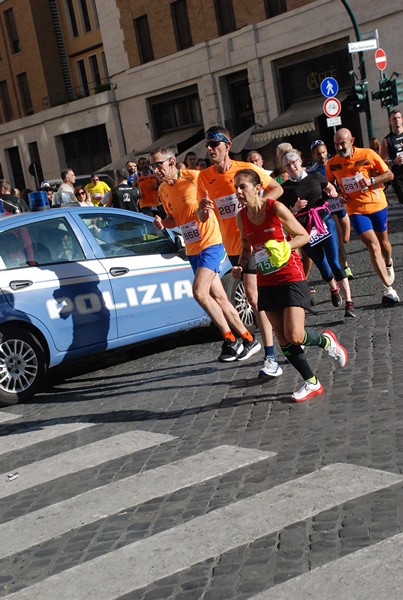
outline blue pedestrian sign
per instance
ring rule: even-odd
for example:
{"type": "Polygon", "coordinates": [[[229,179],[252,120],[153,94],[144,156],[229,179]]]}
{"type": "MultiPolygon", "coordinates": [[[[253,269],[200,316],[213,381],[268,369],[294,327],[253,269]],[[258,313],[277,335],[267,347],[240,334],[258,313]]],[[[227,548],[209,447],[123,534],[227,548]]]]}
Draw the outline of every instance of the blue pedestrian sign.
{"type": "Polygon", "coordinates": [[[326,97],[327,98],[331,98],[336,96],[338,92],[339,88],[337,81],[332,77],[328,77],[324,79],[323,79],[321,83],[320,88],[322,95],[326,97]]]}

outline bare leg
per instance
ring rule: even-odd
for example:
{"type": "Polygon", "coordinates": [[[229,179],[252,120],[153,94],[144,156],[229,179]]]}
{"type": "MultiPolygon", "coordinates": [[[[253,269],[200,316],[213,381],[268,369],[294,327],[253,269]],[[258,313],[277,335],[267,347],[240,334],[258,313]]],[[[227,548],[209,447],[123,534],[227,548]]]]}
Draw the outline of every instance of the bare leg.
{"type": "MultiPolygon", "coordinates": [[[[388,287],[391,283],[387,273],[385,260],[379,240],[377,236],[373,230],[367,230],[359,236],[368,249],[373,267],[384,285],[388,287]]],[[[387,239],[387,243],[383,242],[385,253],[386,251],[388,242],[390,244],[387,239]]],[[[388,254],[389,260],[391,259],[391,247],[388,254]]]]}

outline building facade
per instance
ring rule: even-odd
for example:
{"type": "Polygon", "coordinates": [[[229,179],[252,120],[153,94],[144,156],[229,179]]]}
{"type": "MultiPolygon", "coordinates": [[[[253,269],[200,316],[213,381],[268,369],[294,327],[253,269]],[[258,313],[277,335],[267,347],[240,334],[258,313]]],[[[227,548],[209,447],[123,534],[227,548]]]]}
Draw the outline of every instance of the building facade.
{"type": "MultiPolygon", "coordinates": [[[[203,133],[211,124],[222,123],[235,135],[234,152],[241,156],[244,148],[260,148],[271,167],[277,143],[288,140],[308,157],[310,141],[321,137],[332,147],[333,128],[327,126],[320,87],[323,77],[332,76],[338,81],[342,124],[352,129],[359,144],[368,145],[368,123],[364,114],[348,108],[348,95],[353,83],[352,72],[359,76],[359,55],[348,51],[348,43],[356,40],[353,23],[340,0],[256,0],[253,4],[242,0],[64,0],[3,0],[0,4],[0,19],[5,30],[0,55],[0,161],[4,175],[17,183],[19,171],[27,187],[33,187],[32,163],[39,163],[44,178],[55,178],[67,164],[82,173],[105,167],[118,167],[127,157],[145,154],[156,144],[172,145],[180,157],[191,147],[204,154],[203,133]],[[27,113],[23,98],[24,82],[20,77],[25,51],[33,60],[25,70],[33,107],[27,113]],[[37,22],[34,8],[41,2],[48,19],[45,23],[49,41],[37,22]],[[13,8],[16,36],[5,12],[13,8]],[[25,32],[31,34],[30,48],[25,48],[25,32]],[[5,80],[8,87],[9,102],[1,88],[5,80]]],[[[349,0],[363,36],[379,36],[380,45],[387,53],[390,70],[401,70],[400,22],[403,10],[400,1],[349,0]]],[[[373,134],[381,139],[387,132],[387,115],[378,102],[371,102],[373,134]]],[[[377,89],[380,74],[371,51],[363,53],[370,91],[377,89]]]]}

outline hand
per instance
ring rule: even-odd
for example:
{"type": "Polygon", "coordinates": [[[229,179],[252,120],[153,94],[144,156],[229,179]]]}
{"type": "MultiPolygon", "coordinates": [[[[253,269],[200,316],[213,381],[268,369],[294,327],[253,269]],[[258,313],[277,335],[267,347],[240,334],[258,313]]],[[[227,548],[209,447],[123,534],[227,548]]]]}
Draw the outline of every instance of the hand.
{"type": "Polygon", "coordinates": [[[242,277],[243,270],[241,266],[239,265],[232,267],[232,277],[235,279],[241,279],[242,277]]]}
{"type": "Polygon", "coordinates": [[[153,225],[157,230],[161,230],[165,228],[164,227],[161,217],[158,215],[154,217],[153,225]]]}
{"type": "Polygon", "coordinates": [[[402,165],[403,163],[403,155],[398,155],[393,162],[395,163],[393,164],[402,165]]]}
{"type": "Polygon", "coordinates": [[[297,213],[307,206],[308,202],[306,199],[304,199],[298,198],[296,202],[293,207],[294,214],[295,213],[297,213]]]}
{"type": "Polygon", "coordinates": [[[208,191],[206,189],[205,194],[205,196],[200,200],[199,205],[199,209],[204,211],[209,210],[213,210],[214,208],[214,202],[210,199],[208,195],[208,191]]]}
{"type": "Polygon", "coordinates": [[[339,198],[342,204],[347,204],[348,200],[348,197],[344,196],[340,194],[339,193],[339,198]]]}

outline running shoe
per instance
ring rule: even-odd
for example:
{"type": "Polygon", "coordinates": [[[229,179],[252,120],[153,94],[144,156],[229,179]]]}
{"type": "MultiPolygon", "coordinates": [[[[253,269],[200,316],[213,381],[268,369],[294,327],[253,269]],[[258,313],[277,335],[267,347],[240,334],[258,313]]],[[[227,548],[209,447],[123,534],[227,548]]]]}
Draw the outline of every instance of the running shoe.
{"type": "Polygon", "coordinates": [[[348,266],[343,270],[345,270],[345,274],[348,279],[350,280],[354,279],[354,276],[350,267],[348,266]]]}
{"type": "Polygon", "coordinates": [[[321,335],[329,340],[329,344],[325,351],[333,358],[338,362],[340,367],[345,367],[348,361],[348,354],[346,349],[339,343],[335,334],[330,330],[324,330],[321,335]]]}
{"type": "Polygon", "coordinates": [[[240,341],[236,340],[233,342],[229,339],[225,339],[223,344],[221,353],[218,359],[220,363],[221,362],[231,362],[236,360],[243,350],[243,345],[240,341]]]}
{"type": "Polygon", "coordinates": [[[340,307],[342,303],[342,298],[340,294],[340,293],[338,288],[334,290],[331,290],[331,301],[334,307],[340,307]]]}
{"type": "Polygon", "coordinates": [[[242,361],[246,360],[261,350],[261,345],[257,340],[253,339],[252,341],[248,341],[244,339],[243,340],[243,351],[237,356],[237,360],[242,361]]]}
{"type": "Polygon", "coordinates": [[[316,289],[312,286],[308,286],[309,288],[309,290],[310,294],[314,294],[316,293],[316,289]]]}
{"type": "Polygon", "coordinates": [[[391,259],[391,262],[389,266],[386,266],[388,276],[390,280],[390,286],[393,285],[395,278],[395,274],[393,266],[393,262],[391,259]]]}
{"type": "Polygon", "coordinates": [[[353,302],[351,301],[346,301],[345,310],[345,317],[356,317],[355,310],[355,306],[353,302]]]}
{"type": "Polygon", "coordinates": [[[258,377],[261,378],[268,378],[279,377],[283,372],[282,368],[279,365],[276,359],[271,356],[265,356],[264,363],[261,369],[260,369],[258,377]]]}
{"type": "Polygon", "coordinates": [[[305,401],[315,396],[321,395],[324,391],[323,387],[318,380],[315,384],[308,381],[305,381],[301,388],[292,394],[291,399],[297,403],[305,401]]]}
{"type": "Polygon", "coordinates": [[[392,287],[388,287],[384,292],[382,298],[382,304],[392,306],[400,302],[400,299],[396,291],[392,287]]]}

